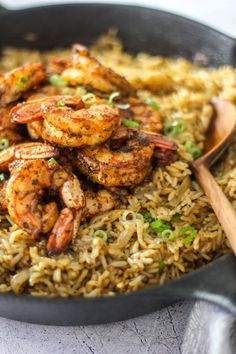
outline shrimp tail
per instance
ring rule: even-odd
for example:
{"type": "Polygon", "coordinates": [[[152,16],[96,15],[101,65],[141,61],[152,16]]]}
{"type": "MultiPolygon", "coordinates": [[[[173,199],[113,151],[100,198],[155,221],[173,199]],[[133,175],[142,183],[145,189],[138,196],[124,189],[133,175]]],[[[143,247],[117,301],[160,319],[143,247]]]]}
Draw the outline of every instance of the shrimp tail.
{"type": "Polygon", "coordinates": [[[164,136],[154,133],[148,132],[144,132],[149,142],[154,144],[155,145],[153,157],[157,159],[157,165],[161,167],[163,167],[177,160],[177,150],[178,146],[174,142],[167,140],[164,136]]]}
{"type": "Polygon", "coordinates": [[[55,255],[59,254],[65,250],[71,242],[78,230],[80,222],[80,218],[81,212],[75,212],[71,209],[65,207],[61,212],[59,217],[53,228],[51,235],[49,237],[47,244],[47,251],[49,256],[55,255]]]}
{"type": "Polygon", "coordinates": [[[155,151],[154,149],[154,157],[156,160],[156,166],[163,167],[164,167],[176,161],[177,160],[177,156],[176,151],[160,149],[156,149],[155,151]]]}
{"type": "Polygon", "coordinates": [[[143,130],[139,132],[142,134],[142,132],[149,142],[155,144],[155,147],[158,148],[165,150],[177,151],[177,144],[169,140],[168,140],[163,136],[159,134],[147,131],[143,131],[143,130]]]}

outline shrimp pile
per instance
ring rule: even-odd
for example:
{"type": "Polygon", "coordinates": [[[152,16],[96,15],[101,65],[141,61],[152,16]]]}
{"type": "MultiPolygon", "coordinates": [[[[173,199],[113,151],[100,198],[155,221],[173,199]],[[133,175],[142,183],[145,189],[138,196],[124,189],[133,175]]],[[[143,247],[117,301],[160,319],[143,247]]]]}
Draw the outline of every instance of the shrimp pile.
{"type": "Polygon", "coordinates": [[[47,69],[40,63],[30,63],[4,74],[0,75],[0,174],[1,191],[0,196],[0,205],[1,211],[10,215],[11,219],[35,241],[47,236],[47,252],[49,256],[57,255],[64,251],[77,236],[80,224],[100,213],[117,208],[123,203],[136,185],[140,183],[151,174],[153,167],[167,165],[176,159],[177,146],[161,135],[162,123],[158,111],[137,97],[135,90],[127,80],[99,63],[84,46],[77,44],[72,47],[71,59],[65,60],[52,59],[47,69]]]}

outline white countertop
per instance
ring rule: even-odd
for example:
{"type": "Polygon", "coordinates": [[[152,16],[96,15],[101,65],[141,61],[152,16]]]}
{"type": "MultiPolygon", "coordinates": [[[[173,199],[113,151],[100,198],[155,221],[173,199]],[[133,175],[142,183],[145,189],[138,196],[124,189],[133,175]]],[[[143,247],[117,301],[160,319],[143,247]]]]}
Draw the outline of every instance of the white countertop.
{"type": "MultiPolygon", "coordinates": [[[[178,354],[186,352],[181,349],[182,341],[189,314],[193,306],[193,302],[180,302],[175,305],[149,315],[123,322],[106,325],[83,327],[53,327],[28,324],[0,318],[0,354],[105,354],[178,354]]],[[[128,3],[148,5],[181,14],[196,19],[220,30],[232,36],[236,37],[236,0],[174,0],[118,1],[115,3],[128,3]]],[[[60,3],[71,3],[77,1],[50,0],[1,0],[1,4],[9,8],[18,8],[30,6],[35,6],[39,4],[60,3]]],[[[98,1],[84,1],[82,2],[100,2],[98,1]]],[[[103,2],[116,2],[104,0],[103,2]]]]}

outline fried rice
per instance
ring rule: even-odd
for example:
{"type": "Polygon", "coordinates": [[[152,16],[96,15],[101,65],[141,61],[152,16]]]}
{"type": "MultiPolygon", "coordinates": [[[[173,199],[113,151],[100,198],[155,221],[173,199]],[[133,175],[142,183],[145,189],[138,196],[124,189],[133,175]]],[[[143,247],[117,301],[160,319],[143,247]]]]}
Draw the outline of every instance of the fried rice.
{"type": "MultiPolygon", "coordinates": [[[[151,98],[157,102],[164,126],[168,127],[177,119],[181,119],[185,124],[185,129],[179,134],[168,134],[169,138],[178,144],[178,160],[164,168],[155,168],[152,174],[132,191],[128,199],[128,205],[96,216],[81,226],[77,239],[64,253],[56,257],[48,257],[46,253],[46,240],[42,238],[35,242],[11,220],[8,215],[0,215],[1,228],[0,235],[0,292],[26,293],[36,296],[83,296],[87,297],[129,292],[146,287],[163,283],[199,268],[230,250],[223,231],[204,193],[193,177],[189,166],[194,157],[186,144],[189,140],[198,151],[203,148],[206,131],[212,116],[211,98],[216,96],[230,101],[236,104],[236,71],[231,66],[223,66],[217,69],[200,67],[182,58],[172,59],[140,53],[134,56],[123,51],[122,43],[111,33],[99,40],[92,48],[93,54],[104,64],[127,78],[138,91],[138,96],[143,99],[151,98]],[[145,216],[145,212],[153,220],[161,220],[171,226],[174,236],[170,239],[161,237],[150,229],[150,224],[145,216]],[[193,238],[186,243],[186,238],[180,236],[180,230],[185,227],[192,227],[196,231],[193,238]],[[110,236],[106,242],[100,237],[93,237],[96,230],[103,230],[110,236]]],[[[214,176],[236,209],[236,138],[221,161],[214,169],[214,176]]],[[[49,56],[65,57],[69,56],[69,50],[57,50],[46,53],[12,48],[5,48],[0,59],[0,71],[7,71],[24,63],[42,60],[45,64],[49,56]]]]}

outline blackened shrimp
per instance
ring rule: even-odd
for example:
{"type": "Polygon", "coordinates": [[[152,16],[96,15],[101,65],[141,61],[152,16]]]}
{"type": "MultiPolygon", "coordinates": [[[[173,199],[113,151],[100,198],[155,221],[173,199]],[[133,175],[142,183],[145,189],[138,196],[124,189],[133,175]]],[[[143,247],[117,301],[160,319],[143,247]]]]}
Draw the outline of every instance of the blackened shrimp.
{"type": "Polygon", "coordinates": [[[85,199],[79,181],[75,175],[67,173],[59,164],[41,159],[36,160],[30,160],[22,162],[13,172],[7,184],[6,191],[6,196],[9,214],[14,222],[20,227],[28,233],[35,239],[42,233],[47,233],[51,231],[47,248],[49,255],[58,254],[63,251],[76,235],[79,225],[82,208],[85,206],[85,199]],[[60,202],[64,207],[60,213],[58,204],[54,201],[57,195],[60,202]],[[50,195],[52,200],[50,202],[50,195]]]}
{"type": "Polygon", "coordinates": [[[104,189],[94,192],[90,190],[85,191],[85,195],[86,203],[82,213],[82,218],[85,219],[90,218],[100,213],[108,211],[114,209],[114,208],[119,206],[119,200],[116,194],[104,189]]]}
{"type": "Polygon", "coordinates": [[[15,69],[1,76],[0,77],[0,106],[5,106],[10,103],[15,101],[26,92],[39,84],[45,79],[46,75],[41,63],[30,63],[15,69]]]}
{"type": "Polygon", "coordinates": [[[119,128],[114,136],[107,143],[96,146],[77,150],[77,165],[80,171],[91,178],[94,181],[107,187],[124,186],[132,186],[140,183],[150,171],[151,163],[151,158],[153,157],[155,149],[159,150],[163,152],[167,151],[168,158],[166,159],[165,163],[171,162],[174,154],[177,148],[175,144],[167,140],[162,136],[153,133],[123,128],[119,128]]]}
{"type": "Polygon", "coordinates": [[[45,159],[49,158],[56,157],[60,154],[57,148],[48,144],[44,143],[32,142],[26,142],[28,143],[23,143],[16,145],[11,146],[1,152],[0,153],[0,172],[5,171],[9,169],[9,164],[17,160],[41,159],[45,159]]]}
{"type": "Polygon", "coordinates": [[[18,143],[24,139],[22,135],[21,135],[16,123],[12,122],[10,116],[10,112],[13,106],[12,104],[5,107],[0,107],[0,146],[2,141],[4,143],[7,145],[10,145],[18,143]]]}
{"type": "MultiPolygon", "coordinates": [[[[24,143],[8,147],[0,153],[0,172],[7,172],[11,171],[11,173],[21,164],[22,160],[35,159],[42,158],[44,159],[49,158],[58,157],[59,153],[58,149],[48,144],[31,142],[27,142],[29,143],[24,143]]],[[[8,174],[1,173],[1,178],[4,179],[0,181],[0,210],[7,210],[6,189],[8,181],[8,174]]]]}
{"type": "Polygon", "coordinates": [[[80,96],[53,96],[48,98],[35,100],[20,104],[11,110],[11,117],[14,122],[23,124],[33,122],[33,126],[31,127],[32,135],[40,136],[45,140],[52,143],[56,143],[62,146],[69,147],[79,147],[89,145],[94,145],[106,141],[118,127],[120,122],[118,109],[110,106],[99,99],[91,104],[84,102],[80,96]]]}
{"type": "Polygon", "coordinates": [[[115,91],[119,91],[122,95],[126,96],[135,94],[134,88],[131,85],[125,78],[119,75],[112,70],[104,66],[96,59],[92,56],[87,48],[79,44],[74,44],[72,52],[72,61],[60,61],[54,60],[53,65],[55,69],[55,72],[60,73],[62,78],[70,85],[74,86],[78,85],[82,85],[87,86],[104,93],[111,93],[115,91]]]}
{"type": "MultiPolygon", "coordinates": [[[[7,211],[7,207],[6,194],[7,181],[0,181],[0,209],[1,213],[2,211],[6,212],[7,211]]],[[[2,176],[4,176],[3,174],[2,176]]]]}
{"type": "MultiPolygon", "coordinates": [[[[123,102],[125,103],[120,105],[120,116],[123,122],[127,122],[127,120],[131,120],[137,122],[142,130],[154,132],[159,133],[162,127],[161,117],[158,111],[153,108],[149,105],[142,101],[140,98],[131,97],[124,101],[123,102]],[[124,105],[125,109],[121,109],[124,105]]],[[[118,106],[119,108],[119,103],[118,106]]]]}

